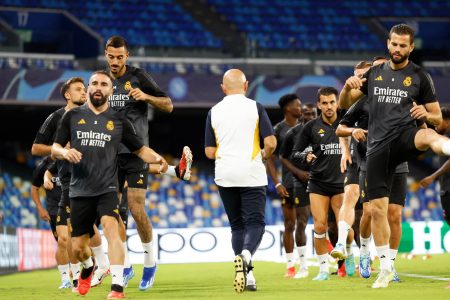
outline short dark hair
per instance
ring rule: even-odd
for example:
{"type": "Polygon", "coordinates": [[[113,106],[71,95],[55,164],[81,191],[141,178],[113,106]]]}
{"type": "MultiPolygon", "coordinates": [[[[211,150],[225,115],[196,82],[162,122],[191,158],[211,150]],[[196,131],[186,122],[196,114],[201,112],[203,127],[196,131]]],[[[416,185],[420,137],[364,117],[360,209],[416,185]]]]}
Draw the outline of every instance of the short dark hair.
{"type": "Polygon", "coordinates": [[[91,75],[90,78],[95,75],[97,74],[101,74],[107,76],[111,81],[112,84],[114,80],[114,79],[110,74],[110,73],[104,70],[96,70],[98,71],[94,71],[91,75]]]}
{"type": "Polygon", "coordinates": [[[354,68],[355,70],[364,69],[368,67],[372,66],[372,63],[368,61],[361,61],[357,63],[354,68]]]}
{"type": "Polygon", "coordinates": [[[105,45],[105,50],[109,47],[118,48],[123,47],[128,51],[129,48],[127,40],[121,36],[117,35],[113,35],[115,36],[111,36],[107,41],[105,45]]]}
{"type": "Polygon", "coordinates": [[[450,108],[446,106],[442,106],[441,108],[442,118],[445,120],[450,120],[450,108]]]}
{"type": "Polygon", "coordinates": [[[60,91],[63,98],[67,101],[67,98],[65,97],[65,93],[69,90],[70,86],[75,83],[82,83],[84,86],[84,82],[83,78],[79,77],[73,77],[64,82],[62,86],[60,91]]]}
{"type": "Polygon", "coordinates": [[[299,99],[298,95],[294,94],[287,94],[282,96],[281,96],[278,102],[279,107],[282,109],[284,109],[288,104],[297,99],[299,99]]]}
{"type": "Polygon", "coordinates": [[[398,35],[409,35],[410,37],[410,42],[411,44],[415,42],[414,41],[415,31],[409,26],[405,24],[397,24],[392,27],[389,33],[389,39],[391,39],[391,35],[394,33],[398,35]]]}
{"type": "Polygon", "coordinates": [[[322,87],[318,89],[317,96],[317,102],[321,101],[320,100],[320,96],[322,95],[325,96],[332,95],[332,94],[336,95],[336,97],[337,99],[339,94],[336,88],[332,87],[322,87]]]}
{"type": "Polygon", "coordinates": [[[375,56],[374,58],[373,56],[372,63],[372,64],[379,60],[383,59],[385,60],[389,60],[389,59],[383,56],[375,56]]]}

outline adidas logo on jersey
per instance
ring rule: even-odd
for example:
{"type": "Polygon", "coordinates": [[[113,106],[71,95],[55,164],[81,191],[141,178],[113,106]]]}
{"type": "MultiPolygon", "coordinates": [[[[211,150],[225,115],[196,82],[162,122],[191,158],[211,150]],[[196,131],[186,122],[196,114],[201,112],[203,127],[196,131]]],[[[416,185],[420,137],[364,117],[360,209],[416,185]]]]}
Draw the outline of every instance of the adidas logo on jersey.
{"type": "Polygon", "coordinates": [[[381,75],[377,77],[376,76],[375,81],[382,81],[383,79],[381,75]]]}
{"type": "Polygon", "coordinates": [[[83,125],[81,124],[86,124],[86,123],[84,119],[80,119],[78,123],[78,124],[83,125]]]}
{"type": "Polygon", "coordinates": [[[137,184],[143,184],[143,180],[141,179],[140,178],[137,182],[137,184]]]}
{"type": "Polygon", "coordinates": [[[324,135],[325,131],[322,129],[321,128],[318,132],[318,133],[322,138],[324,135]]]}

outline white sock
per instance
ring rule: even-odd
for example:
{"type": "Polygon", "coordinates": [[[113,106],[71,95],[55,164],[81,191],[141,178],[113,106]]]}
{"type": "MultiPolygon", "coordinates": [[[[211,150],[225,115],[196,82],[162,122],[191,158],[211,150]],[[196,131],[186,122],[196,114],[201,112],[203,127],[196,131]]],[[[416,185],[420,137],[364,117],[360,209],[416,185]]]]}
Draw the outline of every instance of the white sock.
{"type": "Polygon", "coordinates": [[[344,221],[339,221],[338,224],[338,243],[343,244],[341,245],[346,245],[346,241],[347,239],[348,233],[351,227],[349,224],[344,221]]]}
{"type": "Polygon", "coordinates": [[[294,253],[292,252],[290,253],[286,253],[287,267],[288,268],[295,267],[294,253]]]}
{"type": "Polygon", "coordinates": [[[346,249],[348,257],[349,255],[353,255],[353,244],[346,244],[346,249]]]}
{"type": "Polygon", "coordinates": [[[78,280],[81,272],[80,271],[80,264],[79,262],[75,264],[71,263],[70,266],[70,267],[72,274],[73,280],[78,280]]]}
{"type": "Polygon", "coordinates": [[[328,255],[327,253],[322,255],[317,255],[318,263],[319,261],[320,272],[324,272],[329,273],[329,266],[328,259],[328,255]]]}
{"type": "Polygon", "coordinates": [[[299,256],[300,266],[301,269],[308,269],[306,257],[306,244],[305,246],[297,247],[298,252],[299,256]]]}
{"type": "Polygon", "coordinates": [[[450,156],[450,140],[448,140],[444,142],[442,146],[442,151],[445,155],[450,156]]]}
{"type": "Polygon", "coordinates": [[[175,169],[175,166],[169,165],[167,171],[161,174],[172,176],[175,177],[177,177],[175,169]]]}
{"type": "Polygon", "coordinates": [[[123,286],[123,280],[124,282],[123,274],[123,270],[124,266],[122,265],[110,265],[110,270],[112,278],[112,284],[117,284],[115,285],[123,286]]]}
{"type": "Polygon", "coordinates": [[[129,263],[129,258],[127,242],[123,242],[124,252],[124,268],[130,268],[131,266],[130,261],[129,263]]]}
{"type": "Polygon", "coordinates": [[[389,250],[390,254],[391,270],[391,272],[394,268],[394,265],[395,261],[398,251],[398,249],[391,249],[389,250]]]}
{"type": "Polygon", "coordinates": [[[385,270],[390,273],[391,265],[389,250],[389,245],[384,245],[382,246],[377,246],[376,248],[378,256],[380,260],[380,271],[385,270]]]}
{"type": "Polygon", "coordinates": [[[148,243],[142,243],[142,245],[144,252],[144,267],[148,268],[151,267],[155,266],[155,262],[153,252],[153,241],[152,241],[148,243]]]}
{"type": "Polygon", "coordinates": [[[251,251],[244,249],[246,250],[243,250],[241,254],[243,255],[248,265],[249,264],[250,264],[252,257],[251,253],[249,252],[251,251]]]}
{"type": "Polygon", "coordinates": [[[65,264],[67,265],[58,265],[58,269],[60,273],[61,279],[61,281],[65,281],[70,280],[69,271],[69,264],[65,264]]]}
{"type": "Polygon", "coordinates": [[[109,260],[105,253],[104,253],[102,245],[95,247],[91,247],[95,257],[96,263],[100,269],[108,269],[110,264],[109,261],[109,260]]]}
{"type": "Polygon", "coordinates": [[[360,237],[360,246],[361,244],[360,250],[360,254],[363,255],[369,255],[370,253],[370,247],[371,237],[365,238],[361,236],[360,237]]]}
{"type": "Polygon", "coordinates": [[[87,269],[93,266],[94,266],[94,261],[93,263],[92,257],[90,257],[84,261],[81,262],[81,264],[83,267],[83,268],[87,269]]]}

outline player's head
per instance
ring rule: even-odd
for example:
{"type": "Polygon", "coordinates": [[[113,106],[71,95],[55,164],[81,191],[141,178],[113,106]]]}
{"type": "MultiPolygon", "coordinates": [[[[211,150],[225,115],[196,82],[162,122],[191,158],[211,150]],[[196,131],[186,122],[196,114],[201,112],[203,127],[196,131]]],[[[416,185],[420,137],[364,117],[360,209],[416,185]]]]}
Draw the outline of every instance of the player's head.
{"type": "Polygon", "coordinates": [[[115,76],[116,74],[121,75],[125,72],[126,64],[127,60],[129,56],[128,43],[123,37],[119,36],[111,36],[107,41],[105,47],[105,56],[111,73],[115,76]]]}
{"type": "Polygon", "coordinates": [[[372,66],[372,63],[367,61],[361,61],[355,65],[354,70],[354,75],[360,77],[372,66]]]}
{"type": "Polygon", "coordinates": [[[288,114],[292,115],[295,118],[300,118],[302,114],[301,102],[299,98],[296,94],[286,94],[286,95],[281,96],[278,102],[279,105],[285,115],[288,114]]]}
{"type": "Polygon", "coordinates": [[[223,91],[226,95],[239,94],[244,94],[247,92],[248,88],[248,82],[246,79],[245,75],[241,70],[237,69],[231,69],[227,71],[226,71],[223,77],[223,81],[221,85],[223,91]]]}
{"type": "Polygon", "coordinates": [[[317,118],[317,108],[315,104],[311,103],[307,103],[302,106],[302,115],[303,123],[306,123],[312,120],[317,118]]]}
{"type": "Polygon", "coordinates": [[[337,100],[338,98],[338,91],[333,87],[322,87],[318,90],[317,95],[317,106],[321,111],[322,115],[323,115],[327,118],[332,118],[336,114],[338,106],[337,100]]]}
{"type": "Polygon", "coordinates": [[[389,54],[391,61],[395,64],[400,64],[404,62],[408,59],[410,54],[414,48],[414,36],[415,32],[411,27],[405,24],[399,24],[392,27],[390,31],[389,36],[387,43],[389,54]]]}
{"type": "Polygon", "coordinates": [[[388,61],[389,59],[383,56],[375,56],[372,60],[372,66],[376,66],[384,63],[388,61]]]}
{"type": "Polygon", "coordinates": [[[440,134],[444,134],[448,131],[450,130],[450,108],[446,106],[442,106],[441,109],[442,117],[443,119],[441,123],[436,127],[436,131],[440,134]]]}
{"type": "Polygon", "coordinates": [[[73,77],[64,82],[64,83],[61,88],[61,94],[64,99],[69,103],[80,106],[81,105],[85,103],[87,99],[86,89],[85,87],[83,78],[79,77],[73,77]]]}
{"type": "Polygon", "coordinates": [[[111,78],[110,74],[104,71],[95,71],[91,76],[89,80],[88,91],[90,101],[95,107],[99,107],[105,104],[109,96],[113,95],[113,88],[112,84],[113,78],[111,78]]]}

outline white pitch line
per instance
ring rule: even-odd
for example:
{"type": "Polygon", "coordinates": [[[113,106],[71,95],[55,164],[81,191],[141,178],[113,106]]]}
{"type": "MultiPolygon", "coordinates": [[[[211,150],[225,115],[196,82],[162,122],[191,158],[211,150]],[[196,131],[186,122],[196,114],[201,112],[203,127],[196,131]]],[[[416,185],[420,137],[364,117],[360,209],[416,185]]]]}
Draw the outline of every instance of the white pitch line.
{"type": "Polygon", "coordinates": [[[450,281],[450,278],[440,277],[433,276],[427,275],[412,274],[404,273],[398,273],[398,275],[410,277],[417,278],[423,278],[436,280],[445,281],[450,281]]]}

